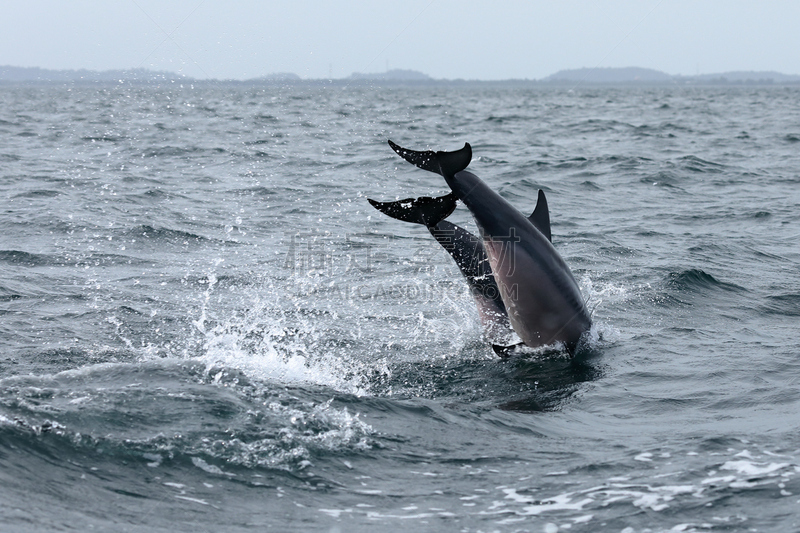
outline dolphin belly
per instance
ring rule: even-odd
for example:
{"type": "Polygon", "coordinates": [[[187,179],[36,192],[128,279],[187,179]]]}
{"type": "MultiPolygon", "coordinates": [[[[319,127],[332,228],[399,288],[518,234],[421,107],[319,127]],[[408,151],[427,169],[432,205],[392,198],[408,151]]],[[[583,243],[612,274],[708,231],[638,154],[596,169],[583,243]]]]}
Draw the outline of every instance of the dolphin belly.
{"type": "Polygon", "coordinates": [[[526,344],[533,347],[562,342],[571,350],[576,346],[582,334],[590,328],[591,320],[576,282],[569,268],[544,234],[529,220],[472,173],[462,170],[447,180],[457,197],[469,208],[481,233],[493,273],[508,313],[510,322],[515,331],[526,344]]]}
{"type": "Polygon", "coordinates": [[[561,342],[571,349],[576,345],[582,335],[591,325],[581,298],[575,296],[572,285],[568,280],[552,274],[530,255],[491,240],[486,244],[489,260],[494,270],[497,284],[506,307],[510,324],[522,341],[531,348],[561,342]]]}

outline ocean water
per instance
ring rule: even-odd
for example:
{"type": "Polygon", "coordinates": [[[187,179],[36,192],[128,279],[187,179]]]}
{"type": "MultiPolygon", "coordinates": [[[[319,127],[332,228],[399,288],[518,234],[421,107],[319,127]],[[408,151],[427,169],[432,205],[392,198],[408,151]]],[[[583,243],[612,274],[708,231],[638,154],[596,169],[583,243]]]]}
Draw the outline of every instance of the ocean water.
{"type": "MultiPolygon", "coordinates": [[[[168,85],[161,87],[1,87],[0,101],[0,531],[529,531],[533,532],[796,531],[800,526],[800,89],[794,88],[329,88],[168,85]],[[387,218],[370,207],[365,198],[384,200],[447,193],[442,177],[413,168],[388,149],[387,138],[410,148],[456,149],[470,141],[475,155],[470,169],[527,215],[540,188],[548,193],[554,244],[571,267],[594,314],[588,345],[577,358],[542,350],[506,362],[496,357],[481,332],[477,311],[455,265],[424,228],[387,218]]],[[[474,230],[468,211],[460,206],[449,219],[474,230]]]]}

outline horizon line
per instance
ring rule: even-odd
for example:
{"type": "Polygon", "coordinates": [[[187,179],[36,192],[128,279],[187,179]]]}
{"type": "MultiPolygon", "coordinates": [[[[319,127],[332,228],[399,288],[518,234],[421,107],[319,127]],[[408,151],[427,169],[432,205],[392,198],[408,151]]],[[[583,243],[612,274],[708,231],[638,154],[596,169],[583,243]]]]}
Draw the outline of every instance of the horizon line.
{"type": "MultiPolygon", "coordinates": [[[[35,70],[63,74],[84,72],[97,75],[112,73],[143,72],[162,76],[168,74],[178,79],[189,81],[232,81],[237,82],[260,81],[306,81],[310,82],[333,81],[378,81],[407,82],[497,82],[515,81],[540,82],[558,81],[558,79],[549,79],[561,73],[570,73],[600,71],[622,71],[639,70],[656,75],[662,75],[670,78],[687,79],[713,76],[719,78],[732,74],[744,75],[749,74],[770,74],[788,78],[800,78],[799,74],[789,74],[774,70],[732,70],[717,72],[690,74],[672,74],[649,67],[630,66],[624,67],[583,67],[562,69],[542,78],[506,78],[488,79],[459,77],[455,78],[436,78],[416,69],[404,69],[398,68],[388,69],[382,72],[354,72],[344,77],[303,77],[293,72],[273,72],[251,77],[225,78],[196,78],[178,72],[167,70],[159,70],[143,67],[117,68],[98,70],[86,68],[75,68],[55,69],[35,66],[29,67],[10,65],[0,65],[0,81],[5,81],[2,75],[6,69],[25,70],[35,70]],[[392,73],[408,73],[415,76],[407,78],[385,78],[384,76],[392,73]]],[[[629,81],[654,82],[661,81],[656,79],[642,80],[629,80],[629,81]]],[[[769,78],[749,78],[753,81],[768,80],[769,78]]],[[[560,78],[564,81],[579,81],[572,79],[560,78]]],[[[32,79],[27,81],[49,81],[32,79]]]]}

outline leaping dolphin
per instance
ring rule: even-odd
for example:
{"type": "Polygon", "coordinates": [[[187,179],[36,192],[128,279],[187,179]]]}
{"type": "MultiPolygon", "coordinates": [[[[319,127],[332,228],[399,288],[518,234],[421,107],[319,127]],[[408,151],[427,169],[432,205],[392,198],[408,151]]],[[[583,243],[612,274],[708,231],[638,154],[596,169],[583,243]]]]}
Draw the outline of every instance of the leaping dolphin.
{"type": "MultiPolygon", "coordinates": [[[[529,219],[518,211],[474,174],[465,170],[471,161],[472,151],[468,142],[462,149],[451,152],[416,151],[405,149],[389,141],[390,146],[400,156],[420,168],[438,173],[444,177],[454,196],[468,207],[479,229],[491,270],[512,327],[526,346],[536,347],[562,343],[572,355],[582,336],[591,326],[591,319],[577,284],[569,268],[550,242],[549,214],[544,194],[540,189],[537,209],[529,219]]],[[[501,357],[509,353],[496,345],[495,350],[501,357]]]]}

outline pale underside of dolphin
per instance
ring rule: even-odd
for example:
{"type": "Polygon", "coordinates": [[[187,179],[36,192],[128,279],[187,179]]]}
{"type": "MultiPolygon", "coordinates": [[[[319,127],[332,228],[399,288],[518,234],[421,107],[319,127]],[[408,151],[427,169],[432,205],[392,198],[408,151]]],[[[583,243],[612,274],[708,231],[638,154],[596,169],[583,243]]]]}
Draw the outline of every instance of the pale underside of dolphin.
{"type": "MultiPolygon", "coordinates": [[[[561,343],[573,354],[582,336],[591,326],[591,319],[577,284],[569,268],[550,242],[549,214],[544,193],[540,191],[536,209],[530,218],[523,215],[475,175],[465,170],[471,160],[471,148],[468,143],[460,150],[452,152],[415,151],[404,149],[389,140],[390,147],[399,155],[416,166],[442,175],[452,191],[452,197],[462,201],[471,212],[481,235],[483,250],[510,324],[525,345],[535,347],[561,343]]],[[[455,207],[454,203],[422,222],[430,228],[439,225],[443,220],[435,220],[439,215],[443,219],[450,214],[455,207]]]]}

